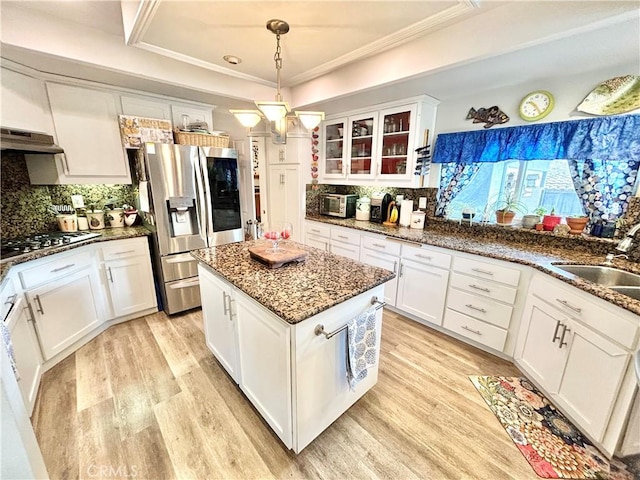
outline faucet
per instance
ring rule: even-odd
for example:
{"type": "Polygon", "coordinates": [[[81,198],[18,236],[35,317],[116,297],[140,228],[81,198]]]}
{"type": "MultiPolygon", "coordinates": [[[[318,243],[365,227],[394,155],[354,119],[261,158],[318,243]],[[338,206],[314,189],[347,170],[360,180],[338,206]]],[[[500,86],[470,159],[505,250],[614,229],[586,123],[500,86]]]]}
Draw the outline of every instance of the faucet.
{"type": "Polygon", "coordinates": [[[631,247],[632,246],[635,234],[640,230],[640,223],[635,225],[628,231],[626,236],[620,241],[616,247],[616,250],[620,251],[625,253],[628,252],[631,247]]]}
{"type": "Polygon", "coordinates": [[[613,261],[614,259],[619,257],[627,259],[629,258],[627,255],[623,254],[614,255],[613,253],[610,253],[606,255],[606,256],[604,264],[609,266],[613,265],[613,261]]]}

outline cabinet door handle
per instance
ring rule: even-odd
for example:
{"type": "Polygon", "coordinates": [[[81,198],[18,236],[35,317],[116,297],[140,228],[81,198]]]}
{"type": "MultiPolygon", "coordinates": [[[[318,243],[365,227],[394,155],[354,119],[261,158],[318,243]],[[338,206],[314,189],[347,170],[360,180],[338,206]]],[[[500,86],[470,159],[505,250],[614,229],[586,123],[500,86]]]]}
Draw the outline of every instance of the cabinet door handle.
{"type": "Polygon", "coordinates": [[[493,276],[494,274],[493,272],[477,268],[472,268],[471,270],[477,273],[493,276]]]}
{"type": "Polygon", "coordinates": [[[478,286],[474,284],[469,284],[469,287],[474,289],[488,293],[490,293],[491,290],[487,288],[478,286]]]}
{"type": "Polygon", "coordinates": [[[565,345],[567,345],[567,342],[564,341],[566,333],[572,331],[565,325],[563,325],[563,331],[562,335],[560,339],[560,343],[559,347],[560,349],[565,345]]]}
{"type": "Polygon", "coordinates": [[[394,261],[393,273],[395,273],[393,274],[397,273],[397,266],[398,262],[396,261],[394,261]]]}
{"type": "Polygon", "coordinates": [[[12,294],[14,295],[9,296],[4,303],[6,305],[10,305],[13,307],[14,303],[15,304],[17,296],[17,294],[12,294]]]}
{"type": "Polygon", "coordinates": [[[284,174],[280,174],[280,183],[281,185],[285,184],[285,176],[284,174]]]}
{"type": "Polygon", "coordinates": [[[44,314],[44,310],[43,310],[39,295],[35,295],[34,300],[36,303],[37,304],[36,309],[39,313],[44,314]]]}
{"type": "Polygon", "coordinates": [[[113,277],[112,274],[111,267],[107,267],[107,271],[109,279],[112,282],[110,283],[114,283],[113,277]]]}
{"type": "Polygon", "coordinates": [[[30,305],[28,303],[24,308],[25,311],[27,311],[28,315],[27,321],[32,322],[30,323],[35,324],[35,319],[30,305]]]}
{"type": "Polygon", "coordinates": [[[402,263],[400,266],[400,271],[399,276],[401,277],[403,276],[404,266],[402,263]]]}
{"type": "Polygon", "coordinates": [[[231,299],[231,295],[228,295],[229,301],[228,312],[229,310],[229,320],[232,321],[233,321],[233,317],[236,315],[233,313],[233,309],[231,303],[236,301],[232,298],[231,299]]]}
{"type": "Polygon", "coordinates": [[[470,309],[483,313],[486,313],[486,310],[482,308],[474,306],[475,305],[470,304],[466,304],[465,306],[470,309]]]}
{"type": "Polygon", "coordinates": [[[63,153],[59,154],[59,156],[61,160],[62,165],[65,175],[70,175],[70,171],[68,161],[66,155],[63,153]]]}
{"type": "Polygon", "coordinates": [[[51,270],[50,273],[56,273],[58,272],[72,267],[76,265],[74,264],[69,264],[62,267],[56,268],[51,270]]]}
{"type": "Polygon", "coordinates": [[[465,325],[466,326],[462,326],[462,328],[475,334],[480,336],[483,334],[480,331],[474,330],[470,328],[465,325]]]}
{"type": "Polygon", "coordinates": [[[224,315],[227,315],[229,312],[229,310],[227,306],[227,300],[226,302],[227,296],[226,292],[223,291],[223,301],[224,315]]]}
{"type": "Polygon", "coordinates": [[[556,301],[562,305],[572,310],[577,313],[581,313],[582,311],[582,309],[578,307],[575,307],[565,300],[563,300],[556,298],[556,301]]]}
{"type": "Polygon", "coordinates": [[[560,320],[557,320],[557,321],[553,336],[552,343],[555,343],[555,341],[561,338],[558,336],[558,332],[560,328],[560,326],[564,326],[565,325],[561,323],[560,320]]]}

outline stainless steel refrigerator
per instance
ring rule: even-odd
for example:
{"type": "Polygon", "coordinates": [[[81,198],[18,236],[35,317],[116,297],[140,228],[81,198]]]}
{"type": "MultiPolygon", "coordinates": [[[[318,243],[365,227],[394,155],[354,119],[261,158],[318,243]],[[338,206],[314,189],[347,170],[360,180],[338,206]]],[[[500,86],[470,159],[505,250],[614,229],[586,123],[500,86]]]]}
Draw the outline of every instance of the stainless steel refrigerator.
{"type": "Polygon", "coordinates": [[[201,304],[196,260],[188,253],[192,250],[243,240],[240,202],[237,152],[233,149],[154,143],[146,143],[136,157],[135,174],[137,178],[139,211],[145,225],[153,231],[152,241],[157,285],[164,309],[169,315],[200,306],[201,304]]]}

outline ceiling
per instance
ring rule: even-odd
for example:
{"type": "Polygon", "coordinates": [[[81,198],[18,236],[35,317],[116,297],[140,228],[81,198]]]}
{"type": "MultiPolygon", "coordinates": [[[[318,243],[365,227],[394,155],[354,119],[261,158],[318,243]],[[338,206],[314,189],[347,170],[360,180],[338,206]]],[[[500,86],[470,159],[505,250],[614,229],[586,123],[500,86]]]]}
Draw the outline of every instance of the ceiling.
{"type": "MultiPolygon", "coordinates": [[[[275,85],[275,36],[264,27],[269,19],[278,18],[290,23],[290,31],[282,37],[282,84],[290,95],[299,98],[298,105],[320,105],[358,94],[391,97],[401,89],[404,95],[426,93],[441,99],[460,92],[460,85],[488,88],[534,76],[554,76],[560,71],[573,72],[640,60],[640,21],[637,2],[611,1],[501,2],[486,0],[400,1],[331,0],[301,1],[170,1],[166,0],[82,1],[23,1],[1,0],[2,17],[7,13],[50,23],[52,28],[64,26],[70,41],[42,39],[40,43],[2,33],[2,57],[47,72],[162,93],[162,85],[172,84],[174,94],[197,100],[233,105],[244,93],[229,90],[229,84],[266,86],[272,91],[275,85]],[[91,61],[81,55],[82,42],[94,35],[144,59],[164,58],[170,70],[179,65],[216,75],[217,86],[190,85],[141,68],[140,72],[105,60],[111,51],[95,52],[91,61]],[[364,76],[348,88],[334,88],[336,82],[352,83],[352,71],[364,76]],[[223,61],[224,55],[233,55],[243,60],[236,66],[223,61]]],[[[16,26],[8,21],[2,24],[3,31],[16,26]]],[[[246,89],[246,101],[257,93],[246,89]]],[[[36,27],[30,35],[39,35],[36,27]]]]}

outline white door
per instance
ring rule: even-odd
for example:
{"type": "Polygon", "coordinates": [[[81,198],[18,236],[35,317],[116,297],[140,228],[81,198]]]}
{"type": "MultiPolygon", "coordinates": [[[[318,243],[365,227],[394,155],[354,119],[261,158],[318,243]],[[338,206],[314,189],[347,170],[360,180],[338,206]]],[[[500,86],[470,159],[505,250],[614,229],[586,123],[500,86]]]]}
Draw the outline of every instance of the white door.
{"type": "Polygon", "coordinates": [[[569,319],[559,311],[533,296],[529,296],[524,308],[521,327],[524,331],[524,338],[518,352],[516,352],[516,358],[524,369],[551,394],[557,393],[566,361],[567,347],[559,348],[565,326],[568,328],[569,319]]]}
{"type": "Polygon", "coordinates": [[[104,265],[111,302],[113,318],[131,314],[156,306],[155,292],[150,263],[148,257],[133,257],[126,259],[108,262],[104,265]]]}
{"type": "Polygon", "coordinates": [[[288,222],[292,224],[293,228],[292,239],[296,241],[302,241],[301,220],[303,216],[302,211],[302,199],[300,189],[300,173],[299,166],[294,164],[287,164],[283,165],[273,165],[269,167],[268,182],[269,211],[268,218],[269,223],[274,225],[288,222]]]}
{"type": "Polygon", "coordinates": [[[27,292],[28,299],[34,313],[37,328],[45,359],[50,359],[94,329],[101,323],[96,300],[99,296],[95,271],[87,268],[27,292]]]}
{"type": "Polygon", "coordinates": [[[211,273],[203,267],[198,267],[205,334],[205,339],[208,347],[232,378],[238,383],[240,379],[237,357],[235,316],[234,307],[230,293],[232,287],[211,273]]]}
{"type": "Polygon", "coordinates": [[[588,433],[598,440],[603,438],[622,381],[627,368],[630,357],[628,352],[576,322],[572,322],[565,338],[568,357],[558,394],[566,410],[580,425],[588,433]]]}
{"type": "Polygon", "coordinates": [[[442,325],[444,308],[445,305],[449,271],[424,265],[408,260],[402,259],[400,268],[398,284],[397,308],[411,313],[433,324],[442,325]]]}

